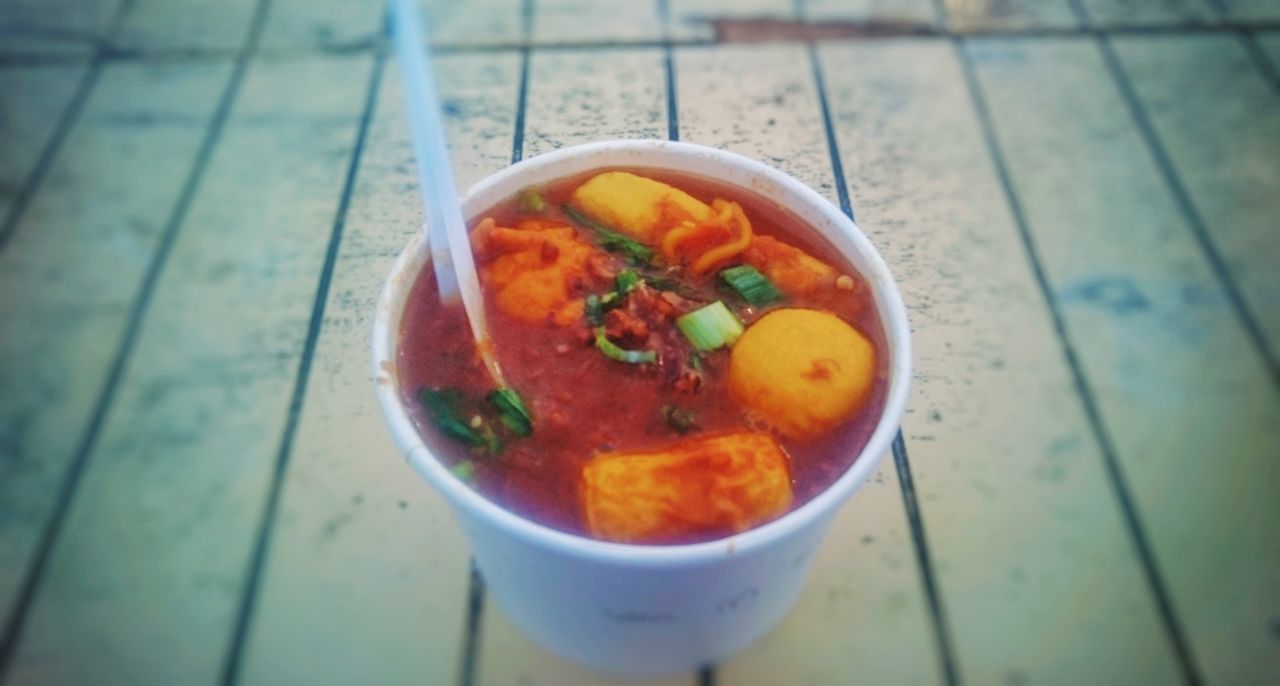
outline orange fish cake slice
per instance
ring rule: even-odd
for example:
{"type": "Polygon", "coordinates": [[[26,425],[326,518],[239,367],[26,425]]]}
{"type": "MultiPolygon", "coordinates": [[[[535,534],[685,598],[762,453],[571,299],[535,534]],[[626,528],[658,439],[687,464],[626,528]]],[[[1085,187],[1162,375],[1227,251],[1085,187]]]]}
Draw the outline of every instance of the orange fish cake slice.
{"type": "Polygon", "coordinates": [[[739,532],[780,516],[790,507],[793,496],[787,455],[769,434],[757,432],[737,432],[684,440],[664,450],[649,452],[614,452],[601,454],[582,468],[582,498],[588,530],[596,537],[617,542],[652,542],[675,541],[701,533],[725,531],[739,532]]]}

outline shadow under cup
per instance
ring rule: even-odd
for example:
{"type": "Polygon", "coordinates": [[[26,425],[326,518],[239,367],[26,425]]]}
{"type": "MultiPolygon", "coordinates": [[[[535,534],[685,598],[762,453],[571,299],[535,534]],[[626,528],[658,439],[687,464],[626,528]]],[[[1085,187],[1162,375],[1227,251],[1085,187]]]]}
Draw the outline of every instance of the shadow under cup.
{"type": "Polygon", "coordinates": [[[714,541],[689,545],[647,546],[604,542],[555,530],[506,511],[454,477],[425,444],[402,401],[397,370],[400,323],[407,296],[429,257],[424,233],[420,232],[400,254],[383,288],[376,311],[372,345],[372,366],[379,402],[394,439],[418,473],[448,501],[491,592],[510,619],[534,641],[557,654],[601,671],[622,676],[655,676],[687,671],[722,659],[767,633],[795,602],[816,551],[838,509],[876,467],[888,449],[904,410],[910,373],[909,329],[902,300],[883,260],[851,220],[811,188],[772,168],[736,154],[691,144],[662,141],[610,141],[561,149],[518,163],[477,183],[462,200],[467,221],[526,187],[605,168],[668,170],[712,178],[761,196],[789,209],[849,260],[870,285],[887,344],[889,377],[883,413],[860,455],[830,487],[794,511],[757,528],[714,541]]]}

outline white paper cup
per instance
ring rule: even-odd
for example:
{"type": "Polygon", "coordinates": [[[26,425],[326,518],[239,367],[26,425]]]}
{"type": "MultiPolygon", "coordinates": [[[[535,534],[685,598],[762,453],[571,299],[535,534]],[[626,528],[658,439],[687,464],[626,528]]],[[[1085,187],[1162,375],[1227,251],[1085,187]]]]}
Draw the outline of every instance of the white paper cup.
{"type": "Polygon", "coordinates": [[[401,320],[406,298],[429,257],[421,234],[402,251],[381,293],[373,328],[372,359],[378,397],[390,430],[411,465],[447,500],[467,537],[489,590],[514,623],[535,641],[555,653],[607,673],[626,676],[653,676],[685,671],[720,660],[765,634],[793,604],[807,575],[812,559],[838,508],[875,468],[889,447],[903,413],[910,374],[909,328],[901,298],[882,258],[849,218],[812,189],[775,169],[736,154],[691,144],[660,141],[612,141],[566,148],[525,160],[478,182],[461,201],[468,220],[524,188],[602,168],[670,170],[707,177],[752,191],[789,209],[814,228],[855,266],[871,287],[887,342],[889,378],[883,413],[870,439],[849,469],[823,493],[783,517],[752,530],[710,542],[689,545],[647,546],[602,542],[558,531],[505,510],[455,478],[436,458],[415,429],[403,401],[396,368],[401,320]]]}

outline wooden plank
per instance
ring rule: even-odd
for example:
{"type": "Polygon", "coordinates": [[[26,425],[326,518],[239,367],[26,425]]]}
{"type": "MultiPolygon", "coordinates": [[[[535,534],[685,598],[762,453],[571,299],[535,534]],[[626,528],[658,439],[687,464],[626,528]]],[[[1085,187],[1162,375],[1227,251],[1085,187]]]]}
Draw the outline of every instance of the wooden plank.
{"type": "MultiPolygon", "coordinates": [[[[941,679],[927,611],[916,569],[897,476],[889,458],[839,513],[815,560],[813,570],[794,611],[762,642],[720,665],[717,676],[722,683],[937,683],[941,679]]],[[[777,167],[815,188],[834,204],[838,203],[832,164],[817,91],[807,50],[797,45],[681,49],[677,54],[681,134],[683,140],[726,148],[777,167]]]]}
{"type": "Polygon", "coordinates": [[[1280,3],[1275,0],[1222,0],[1227,10],[1227,14],[1230,18],[1245,21],[1271,21],[1280,20],[1280,3]]]}
{"type": "Polygon", "coordinates": [[[663,39],[663,27],[657,9],[657,3],[651,0],[537,0],[533,22],[533,40],[540,44],[611,43],[659,41],[663,39]]]}
{"type": "Polygon", "coordinates": [[[721,0],[669,0],[669,29],[672,40],[712,40],[716,35],[711,20],[735,20],[768,19],[788,21],[795,17],[795,0],[736,0],[729,4],[721,0]]]}
{"type": "Polygon", "coordinates": [[[37,39],[56,40],[77,40],[86,41],[105,36],[112,20],[124,0],[6,0],[0,7],[0,31],[37,39]]]}
{"type": "Polygon", "coordinates": [[[568,145],[608,139],[665,138],[667,132],[664,71],[661,51],[654,49],[611,49],[598,51],[570,50],[539,50],[531,56],[528,104],[525,126],[525,157],[568,145]]]}
{"type": "Polygon", "coordinates": [[[857,45],[823,46],[821,52],[849,186],[861,224],[886,256],[904,292],[915,332],[916,381],[903,427],[944,604],[953,629],[962,680],[972,683],[1168,683],[1178,678],[1165,636],[1118,510],[1103,465],[993,167],[951,45],[937,40],[897,40],[857,45]]]}
{"type": "MultiPolygon", "coordinates": [[[[1206,676],[1221,683],[1280,682],[1280,653],[1276,653],[1275,616],[1280,604],[1280,547],[1271,522],[1280,521],[1280,411],[1275,382],[1224,294],[1185,218],[1161,222],[1172,230],[1158,238],[1171,257],[1151,281],[1136,283],[1137,293],[1152,302],[1150,312],[1115,323],[1109,344],[1097,346],[1097,376],[1111,379],[1098,390],[1102,404],[1117,419],[1116,440],[1140,504],[1152,522],[1151,539],[1206,676]],[[1145,341],[1140,354],[1113,344],[1123,336],[1145,341]]],[[[1173,39],[1116,40],[1115,48],[1182,181],[1250,305],[1271,338],[1273,356],[1280,338],[1280,251],[1275,244],[1280,178],[1280,98],[1256,71],[1234,36],[1180,36],[1173,39]]],[[[1138,246],[1151,260],[1157,247],[1138,246]]]]}
{"type": "MultiPolygon", "coordinates": [[[[420,226],[422,211],[399,73],[392,67],[384,77],[375,120],[365,148],[317,348],[246,657],[242,684],[454,683],[465,623],[468,570],[467,546],[444,501],[413,473],[389,438],[369,384],[368,341],[375,300],[394,258],[420,226]]],[[[519,65],[514,53],[444,57],[438,62],[457,182],[464,187],[509,163],[519,65]]]]}
{"type": "Polygon", "coordinates": [[[939,22],[933,0],[807,0],[803,3],[804,15],[808,21],[816,22],[833,21],[866,23],[875,25],[934,26],[939,22]]]}
{"type": "Polygon", "coordinates": [[[77,37],[63,36],[51,37],[46,34],[26,32],[19,30],[0,28],[0,56],[14,56],[20,59],[29,58],[44,58],[51,57],[63,60],[79,57],[86,59],[93,55],[95,49],[93,43],[77,37]]]}
{"type": "Polygon", "coordinates": [[[525,2],[533,2],[536,8],[541,5],[534,0],[468,0],[464,2],[456,2],[449,0],[426,0],[424,16],[429,23],[431,30],[430,39],[434,46],[508,46],[522,43],[525,39],[525,26],[523,9],[525,2]]]}
{"type": "MultiPolygon", "coordinates": [[[[0,150],[5,151],[0,157],[0,227],[7,222],[14,205],[54,134],[60,119],[78,90],[85,72],[85,65],[46,66],[0,68],[0,92],[6,95],[0,99],[0,150]]],[[[0,245],[5,239],[0,235],[0,245]]]]}
{"type": "Polygon", "coordinates": [[[1051,28],[1076,28],[1080,23],[1069,4],[1070,0],[943,0],[948,17],[948,26],[959,32],[997,32],[1007,30],[1051,28]]]}
{"type": "MultiPolygon", "coordinates": [[[[543,51],[533,53],[528,88],[523,153],[527,157],[556,148],[596,140],[623,138],[665,138],[667,132],[662,54],[658,49],[595,50],[543,51]]],[[[486,685],[515,683],[568,685],[600,683],[601,676],[560,658],[535,645],[508,621],[497,603],[491,597],[485,605],[478,646],[477,681],[486,685]]],[[[692,682],[692,676],[652,683],[672,684],[692,682]]]]}
{"type": "MultiPolygon", "coordinates": [[[[144,271],[195,155],[229,68],[224,63],[176,65],[117,64],[106,67],[83,112],[0,259],[0,320],[5,322],[0,340],[0,509],[0,616],[9,616],[91,413],[144,271]]],[[[30,124],[25,113],[13,120],[20,128],[30,124]]],[[[6,106],[15,106],[25,99],[6,100],[6,106]]],[[[38,78],[50,68],[33,70],[38,78]]]]}
{"type": "MultiPolygon", "coordinates": [[[[341,50],[365,46],[378,39],[382,32],[387,2],[353,2],[349,0],[272,0],[271,10],[267,16],[262,45],[265,50],[311,48],[341,50]]],[[[522,0],[419,0],[424,21],[430,30],[431,45],[435,48],[457,47],[508,46],[519,44],[523,39],[522,0]]]]}
{"type": "Polygon", "coordinates": [[[610,678],[561,659],[535,645],[509,621],[491,597],[487,602],[479,646],[481,650],[477,684],[518,684],[528,686],[693,686],[696,678],[693,674],[660,679],[635,680],[610,678]]]}
{"type": "Polygon", "coordinates": [[[108,40],[125,7],[122,0],[10,0],[0,4],[0,54],[28,56],[88,57],[94,52],[99,41],[108,40]]]}
{"type": "Polygon", "coordinates": [[[1280,358],[1280,244],[1276,239],[1280,204],[1280,98],[1233,35],[1172,37],[1149,40],[1116,40],[1115,47],[1158,136],[1175,167],[1175,171],[1263,333],[1273,361],[1280,358]]]}
{"type": "Polygon", "coordinates": [[[261,44],[263,50],[308,48],[341,49],[365,44],[375,39],[382,31],[382,21],[387,3],[373,2],[353,2],[349,0],[273,0],[264,26],[261,44]]]}
{"type": "Polygon", "coordinates": [[[1092,26],[1104,27],[1117,26],[1162,26],[1195,23],[1217,22],[1218,14],[1208,0],[1081,0],[1081,5],[1088,16],[1088,23],[1092,26]]]}
{"type": "Polygon", "coordinates": [[[1258,43],[1269,58],[1273,67],[1280,71],[1280,31],[1270,32],[1260,33],[1256,35],[1258,43]]]}
{"type": "Polygon", "coordinates": [[[135,4],[112,43],[126,49],[143,50],[234,50],[240,48],[244,41],[258,3],[270,0],[131,0],[135,4]]]}
{"type": "MultiPolygon", "coordinates": [[[[328,236],[360,114],[371,59],[363,56],[280,60],[252,65],[201,187],[159,280],[133,351],[67,517],[8,676],[12,683],[88,682],[179,683],[214,681],[221,669],[274,462],[328,236]]],[[[110,286],[77,282],[64,272],[65,284],[80,293],[110,286]]]]}

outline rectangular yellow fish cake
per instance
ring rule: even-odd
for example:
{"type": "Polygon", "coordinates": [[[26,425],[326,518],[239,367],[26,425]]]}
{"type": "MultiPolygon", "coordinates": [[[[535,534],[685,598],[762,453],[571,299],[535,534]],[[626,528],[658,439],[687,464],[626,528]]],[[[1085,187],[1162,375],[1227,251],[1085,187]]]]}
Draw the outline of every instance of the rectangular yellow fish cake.
{"type": "Polygon", "coordinates": [[[673,542],[702,532],[739,532],[779,516],[788,510],[793,496],[787,455],[769,434],[757,432],[739,432],[686,439],[664,450],[640,453],[602,453],[583,468],[581,489],[587,527],[594,536],[617,542],[673,542]]]}

